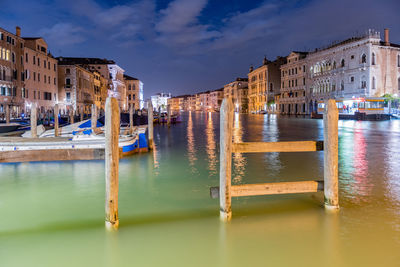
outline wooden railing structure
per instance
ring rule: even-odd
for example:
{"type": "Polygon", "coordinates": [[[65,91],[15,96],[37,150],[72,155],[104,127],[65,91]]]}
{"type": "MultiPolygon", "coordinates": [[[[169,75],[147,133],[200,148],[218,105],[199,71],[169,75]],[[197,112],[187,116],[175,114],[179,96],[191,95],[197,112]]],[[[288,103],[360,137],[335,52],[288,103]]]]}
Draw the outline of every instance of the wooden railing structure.
{"type": "Polygon", "coordinates": [[[323,120],[324,128],[324,141],[303,141],[281,142],[254,142],[236,143],[232,142],[234,108],[231,98],[224,98],[220,112],[220,186],[210,188],[211,198],[220,198],[220,218],[224,221],[228,221],[232,218],[231,199],[233,197],[281,194],[304,193],[324,191],[325,207],[328,209],[339,209],[338,194],[338,110],[334,100],[329,100],[325,102],[325,111],[323,120]],[[232,153],[247,153],[290,152],[304,152],[321,151],[324,151],[324,181],[308,181],[286,182],[254,184],[231,185],[231,173],[232,153]]]}

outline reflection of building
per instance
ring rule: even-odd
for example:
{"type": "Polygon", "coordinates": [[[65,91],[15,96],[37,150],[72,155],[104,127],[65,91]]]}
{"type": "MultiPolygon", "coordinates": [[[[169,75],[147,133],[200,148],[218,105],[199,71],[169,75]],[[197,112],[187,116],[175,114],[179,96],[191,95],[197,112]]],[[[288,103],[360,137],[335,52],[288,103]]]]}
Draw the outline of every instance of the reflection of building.
{"type": "MultiPolygon", "coordinates": [[[[318,101],[330,98],[341,99],[348,102],[354,99],[369,97],[381,97],[386,94],[398,95],[400,91],[400,45],[389,43],[389,31],[385,29],[384,41],[381,41],[379,32],[371,31],[364,35],[358,37],[354,37],[344,41],[316,51],[308,55],[307,59],[309,74],[306,81],[308,101],[308,112],[317,112],[318,101]]],[[[371,102],[367,105],[375,104],[371,102]]]]}
{"type": "Polygon", "coordinates": [[[143,83],[139,80],[136,78],[126,75],[124,75],[124,78],[126,90],[126,94],[127,102],[129,105],[133,105],[134,110],[143,108],[143,83]]]}
{"type": "Polygon", "coordinates": [[[248,110],[248,79],[246,78],[237,78],[236,80],[224,86],[224,97],[231,97],[235,107],[235,110],[241,112],[247,112],[248,110]]]}
{"type": "Polygon", "coordinates": [[[93,73],[78,65],[65,64],[69,62],[64,61],[60,61],[58,67],[59,93],[59,97],[60,109],[66,113],[67,111],[72,109],[79,113],[82,112],[87,113],[91,113],[91,105],[95,103],[94,80],[94,75],[93,73]]]}
{"type": "Polygon", "coordinates": [[[249,111],[253,113],[264,111],[274,112],[274,110],[268,105],[272,105],[274,101],[276,95],[280,93],[280,66],[285,63],[286,59],[278,57],[275,61],[272,62],[264,58],[263,65],[255,69],[252,66],[248,74],[249,102],[249,111]]]}
{"type": "Polygon", "coordinates": [[[154,109],[159,110],[162,112],[166,112],[167,110],[168,99],[171,98],[171,94],[169,92],[168,94],[164,93],[159,93],[151,97],[152,105],[154,109]]]}
{"type": "Polygon", "coordinates": [[[291,52],[287,59],[287,63],[281,66],[281,83],[280,96],[278,106],[279,112],[283,114],[306,114],[306,70],[306,60],[307,52],[291,52]]]}
{"type": "Polygon", "coordinates": [[[28,93],[24,87],[24,70],[23,63],[25,59],[22,47],[24,47],[24,41],[20,36],[20,28],[17,27],[15,35],[1,28],[0,29],[0,112],[5,112],[6,106],[8,105],[13,116],[23,111],[24,109],[24,99],[28,98],[28,93]]]}

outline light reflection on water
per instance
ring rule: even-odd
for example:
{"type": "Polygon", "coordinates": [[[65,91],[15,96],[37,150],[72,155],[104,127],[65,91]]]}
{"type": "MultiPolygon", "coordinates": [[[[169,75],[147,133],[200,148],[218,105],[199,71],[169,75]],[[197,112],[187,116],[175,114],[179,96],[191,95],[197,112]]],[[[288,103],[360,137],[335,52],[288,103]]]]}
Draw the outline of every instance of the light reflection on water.
{"type": "MultiPolygon", "coordinates": [[[[398,266],[400,246],[400,140],[400,121],[380,122],[339,121],[339,154],[340,210],[337,214],[327,214],[322,207],[323,193],[311,194],[233,198],[233,221],[228,224],[220,224],[218,217],[219,209],[218,200],[209,199],[209,186],[218,186],[219,152],[219,114],[191,112],[182,115],[183,123],[167,127],[160,125],[155,126],[155,150],[151,153],[137,155],[121,160],[120,167],[119,211],[121,228],[118,233],[110,235],[104,231],[104,165],[102,161],[86,162],[0,164],[0,211],[4,219],[0,221],[0,257],[2,266],[104,266],[108,261],[110,266],[353,266],[398,266]]],[[[323,175],[322,152],[306,153],[233,154],[232,178],[234,183],[247,183],[268,182],[273,178],[278,180],[304,178],[320,179],[323,175]]],[[[322,121],[301,118],[235,114],[233,136],[234,142],[261,141],[320,140],[322,135],[322,121]]]]}

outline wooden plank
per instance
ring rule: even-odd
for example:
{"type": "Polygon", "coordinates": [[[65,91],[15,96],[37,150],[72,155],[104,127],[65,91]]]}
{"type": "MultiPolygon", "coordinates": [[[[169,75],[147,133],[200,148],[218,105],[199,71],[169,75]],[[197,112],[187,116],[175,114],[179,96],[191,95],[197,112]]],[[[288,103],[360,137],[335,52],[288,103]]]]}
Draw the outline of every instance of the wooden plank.
{"type": "Polygon", "coordinates": [[[93,160],[104,159],[104,149],[49,149],[44,152],[43,150],[34,150],[26,151],[22,150],[12,151],[8,151],[0,152],[0,163],[23,162],[30,162],[53,161],[81,160],[93,160]]]}
{"type": "Polygon", "coordinates": [[[54,111],[54,129],[55,137],[58,137],[59,135],[59,122],[58,118],[59,110],[59,105],[57,104],[55,104],[54,111]]]}
{"type": "Polygon", "coordinates": [[[232,152],[232,144],[233,122],[233,104],[231,98],[225,98],[222,103],[220,113],[220,219],[225,222],[230,220],[232,216],[231,203],[231,174],[232,152]]]}
{"type": "Polygon", "coordinates": [[[120,150],[118,145],[119,141],[120,119],[120,115],[118,103],[115,98],[110,97],[106,99],[105,118],[105,169],[106,191],[105,211],[106,229],[115,230],[119,228],[118,207],[118,191],[119,159],[120,150]]]}
{"type": "Polygon", "coordinates": [[[233,143],[233,147],[232,152],[235,153],[256,153],[279,152],[307,152],[318,151],[323,150],[323,141],[290,141],[288,142],[253,142],[237,143],[233,143]]]}
{"type": "Polygon", "coordinates": [[[94,104],[92,104],[91,111],[91,127],[93,131],[94,132],[97,127],[97,106],[94,104]]]}
{"type": "MultiPolygon", "coordinates": [[[[231,197],[251,196],[264,195],[285,194],[304,193],[308,193],[320,191],[324,191],[324,181],[299,181],[297,182],[285,182],[271,183],[253,184],[235,185],[231,187],[231,197]]],[[[210,194],[211,198],[218,198],[219,196],[218,187],[210,187],[210,194]]]]}
{"type": "Polygon", "coordinates": [[[325,111],[323,116],[324,122],[324,138],[326,146],[324,153],[324,179],[325,185],[324,194],[325,204],[325,208],[330,209],[339,209],[338,188],[338,115],[339,117],[338,111],[335,100],[331,99],[326,101],[325,102],[325,111]]]}
{"type": "Polygon", "coordinates": [[[151,100],[150,99],[148,106],[148,147],[149,149],[153,149],[153,122],[154,124],[153,115],[153,108],[151,100]]]}

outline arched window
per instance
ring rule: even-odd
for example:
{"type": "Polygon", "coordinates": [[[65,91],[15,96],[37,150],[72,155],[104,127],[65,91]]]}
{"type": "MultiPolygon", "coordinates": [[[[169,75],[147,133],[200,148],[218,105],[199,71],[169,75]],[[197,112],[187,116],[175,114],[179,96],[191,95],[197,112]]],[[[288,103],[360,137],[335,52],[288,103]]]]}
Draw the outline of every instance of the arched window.
{"type": "Polygon", "coordinates": [[[376,59],[375,53],[372,53],[372,57],[371,64],[374,65],[375,65],[376,59]]]}
{"type": "Polygon", "coordinates": [[[334,61],[333,64],[333,69],[336,69],[336,61],[334,61]]]}
{"type": "Polygon", "coordinates": [[[361,88],[364,89],[367,87],[366,80],[365,76],[362,76],[361,81],[361,88]]]}
{"type": "Polygon", "coordinates": [[[366,54],[363,54],[361,58],[361,63],[366,63],[366,54]]]}
{"type": "Polygon", "coordinates": [[[341,67],[345,67],[345,60],[343,58],[341,61],[341,67]]]}
{"type": "Polygon", "coordinates": [[[344,81],[342,79],[341,84],[341,89],[343,92],[344,88],[344,81]]]}
{"type": "Polygon", "coordinates": [[[372,89],[376,89],[376,79],[374,76],[372,79],[372,89]]]}

